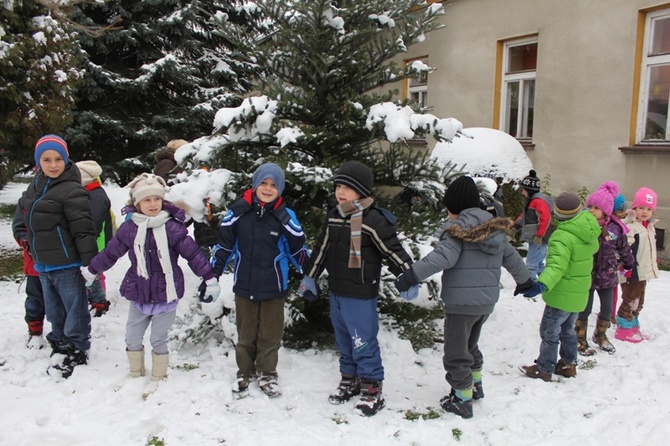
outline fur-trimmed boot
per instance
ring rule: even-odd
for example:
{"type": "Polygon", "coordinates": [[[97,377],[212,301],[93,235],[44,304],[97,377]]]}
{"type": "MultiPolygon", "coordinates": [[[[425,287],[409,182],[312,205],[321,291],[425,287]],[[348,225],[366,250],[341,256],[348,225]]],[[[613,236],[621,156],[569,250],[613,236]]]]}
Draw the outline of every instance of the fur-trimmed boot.
{"type": "Polygon", "coordinates": [[[157,390],[160,382],[161,381],[166,378],[169,361],[169,354],[156,354],[152,351],[152,367],[151,380],[145,388],[142,397],[146,399],[157,390]]]}
{"type": "Polygon", "coordinates": [[[144,349],[138,351],[126,351],[129,362],[130,372],[129,376],[132,378],[136,378],[138,377],[145,376],[144,353],[144,349]]]}
{"type": "Polygon", "coordinates": [[[587,329],[588,321],[584,321],[578,319],[575,324],[575,330],[577,335],[578,345],[578,354],[585,356],[590,356],[595,354],[595,350],[591,349],[586,338],[586,333],[587,329]]]}
{"type": "Polygon", "coordinates": [[[615,348],[608,338],[606,334],[607,330],[611,325],[610,321],[598,318],[597,323],[592,339],[601,349],[611,354],[615,353],[616,349],[615,348]]]}

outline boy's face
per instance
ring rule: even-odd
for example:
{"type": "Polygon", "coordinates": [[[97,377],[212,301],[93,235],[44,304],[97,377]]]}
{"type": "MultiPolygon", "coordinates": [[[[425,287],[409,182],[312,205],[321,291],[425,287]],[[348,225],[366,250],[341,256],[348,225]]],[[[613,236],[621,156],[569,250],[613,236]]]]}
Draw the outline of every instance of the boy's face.
{"type": "Polygon", "coordinates": [[[587,207],[589,208],[588,209],[594,217],[598,220],[603,220],[605,216],[603,211],[599,208],[597,206],[591,205],[587,207]]]}
{"type": "Polygon", "coordinates": [[[139,212],[150,217],[156,216],[163,208],[163,199],[158,196],[150,196],[140,201],[136,206],[139,212]]]}
{"type": "Polygon", "coordinates": [[[337,200],[339,204],[349,201],[357,200],[361,198],[359,194],[353,189],[343,184],[337,184],[335,187],[335,195],[337,200]]]}
{"type": "Polygon", "coordinates": [[[256,196],[259,201],[265,203],[270,203],[277,199],[279,194],[274,181],[270,178],[265,178],[262,182],[256,189],[256,196]]]}
{"type": "Polygon", "coordinates": [[[48,177],[54,179],[60,176],[64,172],[65,168],[65,161],[61,155],[57,151],[53,150],[47,150],[42,153],[39,160],[40,168],[44,173],[48,177]]]}
{"type": "Polygon", "coordinates": [[[653,216],[654,212],[654,210],[649,207],[643,206],[639,206],[635,208],[636,218],[639,221],[643,222],[647,221],[653,216]]]}
{"type": "Polygon", "coordinates": [[[521,193],[522,191],[522,195],[526,198],[530,197],[529,196],[529,194],[527,190],[522,188],[521,193]]]}

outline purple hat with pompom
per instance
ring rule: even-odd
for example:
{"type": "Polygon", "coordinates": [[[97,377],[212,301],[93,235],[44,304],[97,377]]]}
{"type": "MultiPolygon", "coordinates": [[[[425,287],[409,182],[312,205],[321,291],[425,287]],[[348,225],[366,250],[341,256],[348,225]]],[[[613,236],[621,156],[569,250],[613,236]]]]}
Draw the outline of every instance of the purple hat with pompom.
{"type": "Polygon", "coordinates": [[[594,206],[600,209],[608,218],[612,214],[614,206],[614,200],[619,194],[619,188],[616,182],[612,181],[606,181],[593,193],[587,198],[586,205],[587,207],[594,206]]]}

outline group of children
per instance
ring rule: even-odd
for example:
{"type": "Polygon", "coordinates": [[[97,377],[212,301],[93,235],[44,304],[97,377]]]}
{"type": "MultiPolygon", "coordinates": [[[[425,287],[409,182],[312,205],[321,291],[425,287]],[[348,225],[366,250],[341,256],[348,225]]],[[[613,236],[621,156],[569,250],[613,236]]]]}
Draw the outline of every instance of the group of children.
{"type": "Polygon", "coordinates": [[[218,242],[209,261],[186,231],[184,211],[165,199],[169,187],[162,177],[144,172],[129,183],[130,200],[121,212],[127,217],[110,239],[113,221],[106,220],[98,226],[89,196],[97,188],[82,185],[82,179],[95,179],[100,173],[90,161],[82,165],[71,163],[64,139],[48,134],[37,142],[34,157],[39,170],[18,205],[14,226],[16,240],[26,249],[27,294],[26,317],[32,338],[41,336],[44,313],[53,328],[46,338],[52,349],[52,370],[67,379],[77,365],[86,364],[90,345],[90,315],[87,305],[87,291],[96,310],[97,280],[127,252],[131,265],[119,288],[120,294],[130,302],[125,339],[131,378],[145,375],[143,337],[151,325],[151,379],[142,396],[148,397],[167,374],[169,359],[167,333],[175,318],[178,303],[185,293],[184,275],[177,258],[184,257],[192,271],[204,280],[199,288],[202,303],[215,301],[221,292],[217,281],[229,263],[233,262],[236,325],[239,337],[234,351],[238,368],[234,392],[246,392],[253,381],[271,398],[281,395],[277,371],[278,355],[284,328],[284,306],[288,291],[289,264],[304,274],[298,292],[306,301],[319,298],[318,277],[327,270],[331,319],[339,352],[340,382],[328,401],[339,405],[358,395],[356,410],[363,415],[373,415],[385,405],[383,390],[384,370],[379,346],[377,304],[383,262],[397,276],[396,285],[401,297],[410,301],[418,296],[421,281],[442,271],[441,297],[444,304],[444,369],[452,391],[439,402],[445,410],[466,418],[473,417],[472,401],[484,398],[481,374],[484,359],[478,345],[481,330],[499,299],[501,267],[507,268],[517,284],[515,295],[533,296],[542,292],[547,305],[541,327],[542,345],[536,365],[522,368],[526,375],[546,379],[553,372],[574,377],[577,352],[576,324],[588,317],[594,289],[599,291],[601,310],[594,340],[601,348],[608,349],[600,322],[611,309],[601,302],[611,297],[612,279],[621,263],[630,277],[616,323],[620,329],[634,329],[644,298],[644,281],[659,273],[641,259],[655,257],[650,219],[657,202],[652,190],[634,199],[633,208],[637,219],[623,224],[611,214],[617,185],[607,183],[588,199],[589,212],[582,212],[581,202],[575,194],[561,194],[554,203],[539,192],[540,184],[533,171],[522,184],[528,199],[521,222],[537,251],[525,261],[505,236],[513,222],[481,209],[480,195],[473,178],[463,176],[450,183],[443,200],[449,219],[441,228],[435,250],[415,263],[399,241],[394,216],[374,203],[372,171],[357,160],[344,163],[333,177],[337,205],[329,212],[310,254],[305,245],[305,236],[297,217],[281,198],[285,185],[284,171],[274,163],[261,164],[253,174],[252,185],[229,209],[219,225],[218,242]],[[552,208],[559,223],[553,235],[547,210],[552,208]],[[541,266],[548,239],[547,268],[541,266]],[[559,337],[562,343],[560,362],[556,361],[559,337]],[[41,286],[45,306],[36,297],[41,286]],[[631,246],[622,242],[624,235],[634,242],[631,246]],[[592,268],[595,253],[597,269],[592,268]]]}

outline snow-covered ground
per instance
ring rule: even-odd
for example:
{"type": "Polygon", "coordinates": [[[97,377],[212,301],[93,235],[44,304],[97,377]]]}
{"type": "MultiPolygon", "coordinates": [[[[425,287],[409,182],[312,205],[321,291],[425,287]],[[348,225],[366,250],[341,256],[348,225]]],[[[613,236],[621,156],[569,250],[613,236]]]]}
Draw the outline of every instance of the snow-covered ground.
{"type": "MultiPolygon", "coordinates": [[[[23,320],[24,287],[12,282],[0,282],[0,325],[4,334],[0,339],[0,445],[147,445],[153,436],[170,445],[394,445],[600,445],[604,444],[639,445],[665,444],[670,435],[670,381],[665,363],[670,349],[670,327],[666,318],[670,311],[670,273],[662,271],[660,279],[648,283],[647,302],[639,320],[650,339],[637,345],[613,341],[618,351],[613,356],[601,352],[580,365],[577,377],[548,383],[523,377],[516,366],[533,362],[539,347],[538,329],[544,303],[512,296],[513,280],[505,273],[500,302],[484,329],[480,344],[485,356],[484,377],[485,399],[475,402],[473,419],[465,420],[441,410],[437,401],[448,391],[441,360],[441,345],[417,352],[386,327],[379,333],[387,379],[384,384],[387,406],[375,416],[368,419],[354,414],[354,402],[339,406],[330,405],[326,399],[339,380],[337,351],[302,351],[281,349],[278,369],[284,396],[271,401],[254,386],[247,397],[239,399],[230,391],[237,367],[228,340],[219,345],[213,338],[196,346],[187,340],[171,342],[169,378],[146,402],[140,395],[149,377],[125,380],[128,370],[124,346],[124,331],[128,304],[116,290],[129,263],[123,258],[107,275],[108,295],[113,304],[108,314],[92,320],[92,346],[88,365],[78,367],[70,379],[58,382],[44,372],[50,364],[49,350],[26,350],[27,327],[23,320]],[[440,417],[412,421],[406,418],[408,411],[427,415],[432,408],[440,417]]],[[[185,267],[190,294],[181,301],[178,316],[186,316],[190,307],[199,304],[194,296],[199,280],[185,267]]],[[[10,184],[0,192],[1,203],[15,203],[26,184],[10,184]]],[[[14,248],[9,220],[0,222],[0,246],[14,248]]],[[[127,198],[127,190],[107,186],[116,212],[127,198]]],[[[230,276],[222,276],[223,301],[231,302],[230,276]]],[[[593,330],[595,315],[591,317],[589,333],[593,330]]],[[[228,324],[223,333],[235,332],[228,324]]],[[[187,325],[176,323],[174,331],[187,325]]]]}

